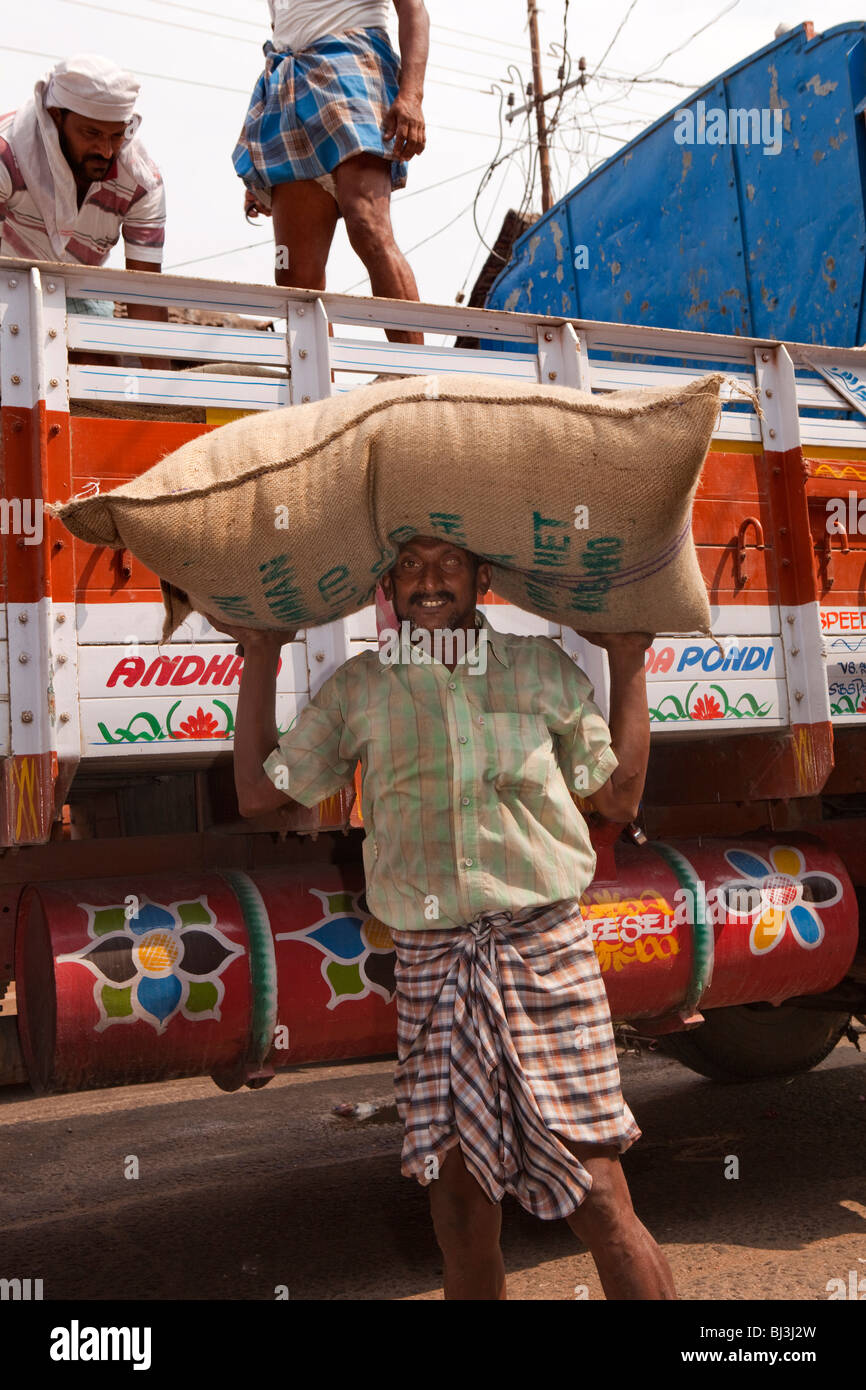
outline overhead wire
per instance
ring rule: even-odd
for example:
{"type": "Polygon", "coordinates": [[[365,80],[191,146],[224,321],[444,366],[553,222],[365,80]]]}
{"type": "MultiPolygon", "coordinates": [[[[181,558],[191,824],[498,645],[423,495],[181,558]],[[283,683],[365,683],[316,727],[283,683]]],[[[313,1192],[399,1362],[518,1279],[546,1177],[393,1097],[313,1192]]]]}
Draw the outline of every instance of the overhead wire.
{"type": "MultiPolygon", "coordinates": [[[[503,107],[505,99],[504,92],[499,88],[500,102],[498,115],[499,141],[496,153],[486,168],[477,188],[473,203],[473,222],[481,245],[492,255],[499,255],[486,241],[486,231],[496,207],[495,199],[483,233],[478,225],[477,211],[480,198],[485,188],[492,178],[497,167],[512,158],[515,154],[520,153],[528,142],[528,136],[524,134],[523,143],[502,155],[502,145],[505,138],[503,126],[503,107]]],[[[526,185],[524,191],[524,200],[526,195],[526,185]]],[[[466,279],[461,288],[465,288],[466,279]]]]}
{"type": "MultiPolygon", "coordinates": [[[[250,87],[236,88],[227,86],[223,83],[214,83],[186,77],[181,77],[145,70],[137,66],[133,69],[138,76],[193,87],[249,97],[250,87]]],[[[470,136],[474,138],[498,138],[491,133],[448,126],[427,122],[427,129],[470,136]]],[[[0,51],[10,52],[27,56],[34,56],[56,61],[63,55],[49,52],[18,47],[0,43],[0,51]]]]}
{"type": "Polygon", "coordinates": [[[594,78],[598,70],[611,51],[625,27],[639,0],[631,0],[628,11],[620,23],[610,43],[592,73],[592,78],[594,78]]]}
{"type": "Polygon", "coordinates": [[[488,35],[480,35],[435,22],[432,23],[432,28],[457,35],[464,38],[473,38],[485,43],[494,43],[519,51],[521,56],[525,56],[525,49],[523,45],[488,35]]]}
{"type": "MultiPolygon", "coordinates": [[[[147,0],[148,3],[160,5],[166,8],[202,15],[209,19],[225,20],[260,30],[268,25],[267,16],[263,15],[264,22],[226,14],[222,12],[216,12],[211,8],[205,8],[184,3],[180,0],[147,0]]],[[[525,50],[522,44],[502,39],[496,36],[475,34],[441,24],[433,20],[430,29],[457,35],[462,39],[474,38],[488,46],[482,50],[469,50],[465,49],[465,43],[458,45],[442,40],[443,46],[458,47],[474,52],[481,54],[490,54],[490,43],[517,51],[523,54],[525,50]]]]}
{"type": "Polygon", "coordinates": [[[477,209],[477,196],[473,209],[473,217],[478,238],[473,254],[457,296],[455,296],[456,302],[461,302],[467,285],[474,270],[477,259],[484,249],[490,254],[497,254],[489,245],[486,239],[489,228],[497,209],[504,187],[509,175],[508,160],[504,159],[500,164],[502,171],[502,178],[496,194],[492,199],[489,213],[482,230],[479,231],[476,217],[477,209]]]}
{"type": "MultiPolygon", "coordinates": [[[[271,238],[264,238],[255,242],[213,253],[166,266],[166,270],[173,270],[189,265],[202,263],[206,261],[242,252],[259,246],[272,245],[271,238]]],[[[452,182],[468,176],[487,166],[483,165],[478,165],[416,189],[412,189],[407,192],[402,192],[399,200],[402,204],[408,199],[437,189],[452,182]]]]}
{"type": "MultiPolygon", "coordinates": [[[[254,38],[225,33],[155,16],[136,13],[126,13],[113,6],[100,4],[95,0],[60,0],[60,3],[79,8],[83,8],[121,18],[142,22],[195,34],[208,39],[213,38],[260,47],[254,38]]],[[[466,69],[433,62],[427,64],[427,71],[445,72],[455,76],[478,79],[488,82],[495,80],[495,76],[489,73],[466,69]]],[[[454,87],[458,84],[444,82],[430,77],[429,81],[442,85],[454,87]]]]}
{"type": "MultiPolygon", "coordinates": [[[[458,213],[447,222],[437,229],[406,249],[403,254],[407,256],[440,235],[468,213],[472,207],[472,203],[469,203],[458,213]]],[[[369,281],[368,275],[341,292],[348,294],[369,281]]]]}
{"type": "Polygon", "coordinates": [[[633,85],[639,83],[671,86],[694,91],[701,84],[682,82],[667,78],[640,76],[629,77],[627,74],[601,73],[596,72],[597,79],[622,83],[623,82],[633,85]]]}
{"type": "MultiPolygon", "coordinates": [[[[524,177],[524,188],[518,212],[524,216],[532,202],[538,159],[538,149],[529,132],[531,110],[527,113],[524,130],[520,135],[505,136],[502,126],[502,95],[496,79],[486,74],[440,64],[431,64],[435,70],[466,78],[474,77],[490,82],[490,93],[500,90],[499,132],[495,133],[427,123],[428,129],[478,138],[497,138],[497,150],[493,160],[419,189],[410,190],[404,197],[415,196],[484,168],[484,173],[472,202],[442,226],[411,247],[409,253],[428,243],[447,229],[471,210],[480,245],[491,251],[486,241],[486,233],[508,177],[507,162],[516,157],[520,160],[524,177]],[[497,168],[506,163],[502,182],[482,230],[478,225],[478,201],[497,168]],[[513,147],[503,154],[502,148],[506,140],[513,147]]],[[[626,143],[624,138],[610,134],[599,125],[595,110],[581,87],[577,95],[583,95],[589,109],[584,113],[579,111],[576,98],[564,108],[564,94],[562,90],[572,69],[572,60],[568,50],[568,14],[570,0],[565,0],[563,16],[563,38],[561,49],[561,63],[557,74],[560,86],[557,105],[549,124],[550,135],[573,129],[580,130],[580,147],[584,144],[584,128],[577,121],[593,120],[594,138],[626,143]],[[567,124],[563,117],[574,116],[574,125],[567,124]]],[[[636,82],[684,87],[689,84],[676,83],[671,79],[652,76],[663,63],[738,4],[740,0],[734,0],[723,11],[649,69],[633,76],[609,74],[600,76],[600,81],[608,80],[625,88],[618,96],[625,97],[636,82]]],[[[93,0],[62,0],[66,3],[125,18],[136,18],[204,36],[251,43],[255,41],[250,37],[233,34],[218,33],[174,20],[164,20],[151,16],[126,14],[110,6],[98,4],[93,0]]],[[[174,0],[148,0],[153,4],[187,13],[261,29],[259,22],[240,17],[225,15],[174,0]]],[[[139,70],[141,76],[212,90],[248,95],[250,88],[231,88],[219,83],[210,83],[195,79],[139,70]]],[[[462,38],[475,38],[486,44],[495,43],[501,48],[522,51],[521,46],[506,40],[468,33],[435,23],[434,29],[458,35],[462,38]]],[[[238,253],[268,243],[268,238],[258,242],[176,264],[175,268],[238,253]]],[[[601,67],[626,25],[637,3],[633,0],[592,76],[599,76],[601,67]]],[[[488,47],[484,50],[467,50],[465,46],[441,41],[444,46],[474,52],[485,57],[505,60],[505,55],[488,47]]],[[[60,55],[0,44],[4,51],[55,59],[60,55]]],[[[569,177],[574,152],[558,140],[550,139],[552,148],[569,156],[569,177]]],[[[449,83],[440,78],[430,77],[429,82],[465,90],[465,83],[449,83]]],[[[518,70],[511,67],[508,72],[516,71],[525,104],[527,104],[526,89],[518,70]]],[[[615,100],[596,103],[598,107],[616,106],[615,100]]],[[[616,122],[620,127],[636,122],[616,122]]]]}
{"type": "Polygon", "coordinates": [[[664,55],[653,67],[643,70],[638,76],[642,78],[656,71],[669,58],[686,47],[696,38],[703,33],[740,4],[740,0],[732,0],[729,4],[709,21],[691,34],[688,38],[664,55]]]}
{"type": "MultiPolygon", "coordinates": [[[[504,58],[505,54],[496,54],[490,47],[490,43],[523,53],[523,45],[488,35],[465,34],[464,31],[444,26],[433,20],[430,29],[460,35],[464,42],[457,43],[444,39],[437,40],[439,46],[455,49],[478,56],[504,58]],[[465,42],[466,37],[476,38],[487,45],[484,49],[468,47],[465,42]]],[[[263,15],[263,21],[253,20],[183,3],[178,0],[147,0],[147,3],[158,5],[171,9],[203,16],[210,20],[226,21],[254,28],[260,33],[268,27],[267,15],[263,15]]]]}

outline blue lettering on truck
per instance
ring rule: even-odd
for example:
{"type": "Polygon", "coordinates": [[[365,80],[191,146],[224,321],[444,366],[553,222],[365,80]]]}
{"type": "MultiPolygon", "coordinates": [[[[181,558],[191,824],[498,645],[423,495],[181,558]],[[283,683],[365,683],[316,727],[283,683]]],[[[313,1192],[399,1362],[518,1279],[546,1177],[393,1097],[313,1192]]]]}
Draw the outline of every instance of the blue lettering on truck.
{"type": "Polygon", "coordinates": [[[724,654],[715,647],[706,647],[691,645],[685,648],[680,657],[677,667],[678,672],[697,666],[704,672],[732,671],[753,672],[759,670],[769,670],[773,657],[773,645],[732,646],[724,654]]]}

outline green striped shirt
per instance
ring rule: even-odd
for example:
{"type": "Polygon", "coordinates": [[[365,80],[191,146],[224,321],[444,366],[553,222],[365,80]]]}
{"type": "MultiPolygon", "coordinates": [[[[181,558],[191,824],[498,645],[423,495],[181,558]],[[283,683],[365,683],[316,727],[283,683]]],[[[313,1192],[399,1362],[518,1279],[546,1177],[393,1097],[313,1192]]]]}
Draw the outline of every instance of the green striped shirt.
{"type": "Polygon", "coordinates": [[[292,798],[309,807],[351,784],[358,759],[361,763],[365,838],[363,850],[369,909],[387,925],[400,930],[458,926],[487,911],[519,910],[581,895],[592,880],[596,860],[585,821],[571,797],[571,789],[586,797],[603,785],[617,766],[607,726],[596,705],[588,678],[551,638],[498,633],[479,615],[485,661],[459,661],[453,673],[440,661],[382,663],[379,652],[366,651],[350,659],[325,682],[263,765],[268,777],[292,798]]]}

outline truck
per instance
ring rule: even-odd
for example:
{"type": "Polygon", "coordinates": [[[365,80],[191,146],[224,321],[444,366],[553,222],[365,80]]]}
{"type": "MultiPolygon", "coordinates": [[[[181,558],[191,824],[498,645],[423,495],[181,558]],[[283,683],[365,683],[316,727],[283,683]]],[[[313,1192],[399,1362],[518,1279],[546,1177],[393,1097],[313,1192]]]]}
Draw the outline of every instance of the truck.
{"type": "MultiPolygon", "coordinates": [[[[813,1066],[866,1021],[866,573],[866,421],[840,397],[819,366],[866,384],[858,350],[485,308],[474,309],[0,258],[0,437],[2,441],[0,673],[0,1080],[45,1093],[206,1074],[225,1090],[263,1086],[280,1070],[311,1062],[393,1054],[396,1034],[393,938],[366,905],[361,853],[365,813],[361,781],[309,811],[298,807],[283,832],[238,816],[231,745],[242,654],[196,613],[163,643],[161,582],[128,551],[94,547],[71,537],[45,504],[120,486],[190,439],[249,412],[288,407],[362,385],[376,374],[479,373],[594,392],[677,385],[709,371],[725,372],[723,402],[693,504],[692,530],[711,605],[713,638],[659,632],[645,656],[653,742],[640,820],[629,827],[604,821],[584,805],[597,858],[596,876],[582,899],[622,1046],[657,1045],[720,1082],[794,1073],[813,1066]],[[68,297],[167,307],[181,323],[68,313],[68,297]],[[389,327],[424,333],[424,345],[382,342],[389,327]]],[[[350,656],[379,643],[373,605],[342,621],[300,632],[282,651],[275,710],[282,733],[326,678],[350,656]]],[[[489,595],[481,607],[494,628],[550,636],[590,675],[601,710],[607,711],[606,656],[571,630],[489,595]]]]}
{"type": "Polygon", "coordinates": [[[866,342],[866,189],[864,185],[866,146],[866,24],[860,19],[817,33],[809,22],[793,28],[687,96],[592,171],[519,236],[483,303],[488,307],[848,347],[866,342]]]}

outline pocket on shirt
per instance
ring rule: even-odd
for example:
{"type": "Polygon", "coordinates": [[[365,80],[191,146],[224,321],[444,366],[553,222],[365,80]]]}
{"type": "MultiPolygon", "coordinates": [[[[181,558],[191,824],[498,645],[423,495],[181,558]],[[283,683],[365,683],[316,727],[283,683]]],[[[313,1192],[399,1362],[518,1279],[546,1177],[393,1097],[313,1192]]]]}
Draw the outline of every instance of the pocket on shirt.
{"type": "Polygon", "coordinates": [[[511,713],[484,713],[484,724],[486,763],[484,774],[485,781],[491,781],[498,791],[509,791],[526,795],[542,795],[546,790],[551,776],[556,770],[552,737],[543,717],[538,715],[511,713]]]}

